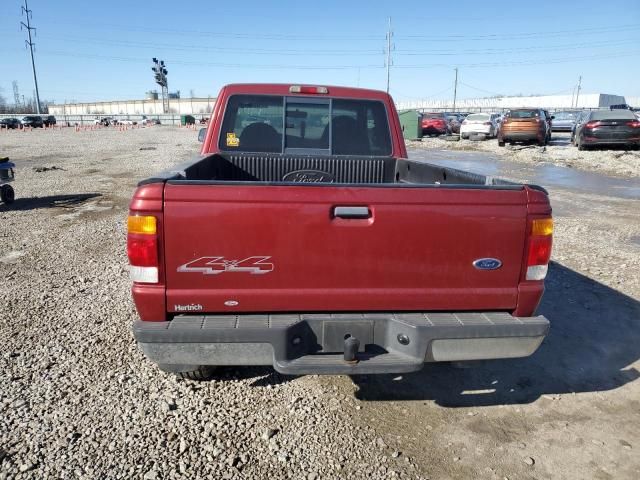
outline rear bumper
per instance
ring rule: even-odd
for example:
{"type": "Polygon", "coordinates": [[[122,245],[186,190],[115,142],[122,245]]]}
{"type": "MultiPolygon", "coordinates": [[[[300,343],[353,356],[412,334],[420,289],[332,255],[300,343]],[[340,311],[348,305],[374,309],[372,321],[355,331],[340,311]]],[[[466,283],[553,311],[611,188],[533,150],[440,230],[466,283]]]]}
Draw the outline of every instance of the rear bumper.
{"type": "Polygon", "coordinates": [[[585,144],[596,145],[640,145],[640,137],[615,138],[600,136],[597,137],[584,135],[582,139],[585,144]]]}
{"type": "Polygon", "coordinates": [[[463,313],[310,314],[290,315],[189,315],[179,316],[168,322],[151,322],[135,321],[133,328],[135,337],[147,357],[164,369],[172,371],[187,371],[199,365],[271,365],[282,374],[352,374],[399,373],[420,370],[426,362],[475,360],[522,357],[531,355],[539,346],[549,330],[549,321],[542,316],[523,318],[514,317],[506,313],[463,313]],[[355,362],[348,363],[343,360],[344,339],[349,336],[357,338],[361,344],[355,362]]]}
{"type": "Polygon", "coordinates": [[[542,138],[543,134],[537,131],[530,131],[522,132],[514,131],[512,132],[508,131],[504,132],[500,135],[503,139],[508,140],[522,141],[527,140],[537,140],[538,138],[542,138]]]}

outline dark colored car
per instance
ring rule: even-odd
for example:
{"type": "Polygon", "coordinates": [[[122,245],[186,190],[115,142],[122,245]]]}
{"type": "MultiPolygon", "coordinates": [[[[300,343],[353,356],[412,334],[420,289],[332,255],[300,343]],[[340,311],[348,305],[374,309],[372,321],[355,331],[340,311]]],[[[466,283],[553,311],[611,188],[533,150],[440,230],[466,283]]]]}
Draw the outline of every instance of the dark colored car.
{"type": "Polygon", "coordinates": [[[55,116],[49,115],[47,117],[46,115],[43,119],[44,126],[49,127],[57,124],[55,116]]]}
{"type": "Polygon", "coordinates": [[[451,133],[460,133],[460,129],[462,122],[464,119],[460,114],[456,113],[444,113],[447,119],[449,124],[449,129],[451,133]]]}
{"type": "Polygon", "coordinates": [[[577,118],[578,112],[562,111],[560,112],[555,112],[552,124],[552,131],[566,131],[568,132],[573,130],[573,127],[577,118]]]}
{"type": "Polygon", "coordinates": [[[16,118],[4,118],[0,120],[0,127],[3,128],[12,129],[16,129],[20,127],[20,122],[21,121],[16,118]]]}
{"type": "Polygon", "coordinates": [[[41,116],[25,116],[21,121],[22,126],[24,127],[43,128],[44,126],[44,122],[41,116]]]}
{"type": "Polygon", "coordinates": [[[421,123],[423,135],[441,135],[450,133],[450,126],[446,114],[442,112],[432,112],[423,114],[421,123]]]}
{"type": "Polygon", "coordinates": [[[592,146],[601,145],[618,145],[637,148],[640,147],[640,122],[631,110],[601,110],[589,112],[589,115],[583,119],[583,123],[576,126],[575,137],[574,141],[580,151],[592,146]]]}
{"type": "Polygon", "coordinates": [[[576,132],[580,125],[584,124],[589,116],[590,112],[589,110],[585,110],[578,113],[571,131],[571,137],[570,142],[575,145],[576,132]]]}
{"type": "Polygon", "coordinates": [[[545,110],[537,108],[522,108],[509,110],[504,117],[498,133],[498,142],[499,146],[504,146],[506,142],[512,143],[517,141],[520,142],[531,142],[535,141],[539,146],[543,146],[549,141],[551,134],[551,117],[545,110]]]}

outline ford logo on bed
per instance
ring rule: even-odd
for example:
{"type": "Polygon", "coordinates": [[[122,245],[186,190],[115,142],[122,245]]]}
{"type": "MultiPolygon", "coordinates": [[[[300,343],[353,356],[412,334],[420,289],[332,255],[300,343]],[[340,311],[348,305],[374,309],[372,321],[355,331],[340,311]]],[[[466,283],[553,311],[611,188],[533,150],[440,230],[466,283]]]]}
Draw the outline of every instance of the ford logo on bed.
{"type": "Polygon", "coordinates": [[[283,181],[287,182],[308,183],[333,183],[335,180],[335,176],[329,173],[317,170],[299,170],[287,173],[283,178],[283,181]]]}
{"type": "Polygon", "coordinates": [[[502,263],[500,260],[493,258],[482,258],[474,261],[473,265],[476,269],[483,270],[495,270],[501,267],[502,263]]]}

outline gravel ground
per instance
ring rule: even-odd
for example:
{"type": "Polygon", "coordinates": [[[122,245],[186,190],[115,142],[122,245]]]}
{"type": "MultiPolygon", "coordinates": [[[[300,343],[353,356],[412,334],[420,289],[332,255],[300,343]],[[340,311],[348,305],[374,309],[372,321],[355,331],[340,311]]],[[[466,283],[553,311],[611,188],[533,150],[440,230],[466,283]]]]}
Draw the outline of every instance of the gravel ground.
{"type": "Polygon", "coordinates": [[[554,258],[541,311],[552,320],[552,333],[534,357],[508,362],[489,362],[472,369],[455,369],[448,365],[429,365],[422,372],[401,376],[325,377],[283,377],[266,368],[222,369],[214,382],[190,383],[163,373],[144,359],[134,343],[129,324],[137,317],[130,298],[125,249],[127,206],[137,180],[188,158],[198,148],[195,131],[166,127],[155,127],[125,132],[101,131],[76,133],[70,130],[0,133],[0,152],[18,163],[15,205],[10,209],[0,204],[0,335],[4,342],[0,359],[0,478],[143,478],[288,478],[297,479],[356,478],[608,478],[640,478],[640,359],[640,230],[637,201],[577,194],[563,188],[552,191],[557,223],[554,258]]]}
{"type": "Polygon", "coordinates": [[[604,174],[625,177],[640,177],[640,150],[624,150],[617,147],[613,149],[600,148],[584,151],[580,151],[574,146],[570,144],[570,133],[553,132],[551,143],[545,147],[517,144],[499,147],[496,139],[480,140],[467,140],[453,141],[447,140],[443,137],[426,137],[419,141],[407,141],[408,146],[413,148],[479,151],[489,153],[523,163],[539,163],[544,162],[567,167],[598,172],[604,174]]]}

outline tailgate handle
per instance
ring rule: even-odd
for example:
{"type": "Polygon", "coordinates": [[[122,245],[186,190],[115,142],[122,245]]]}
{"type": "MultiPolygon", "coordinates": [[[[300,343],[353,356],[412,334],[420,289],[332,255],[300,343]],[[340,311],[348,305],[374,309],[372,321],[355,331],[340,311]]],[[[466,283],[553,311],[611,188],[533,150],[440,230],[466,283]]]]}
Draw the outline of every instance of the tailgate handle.
{"type": "Polygon", "coordinates": [[[335,206],[333,212],[334,217],[346,219],[366,219],[371,217],[371,212],[369,207],[363,206],[335,206]]]}

